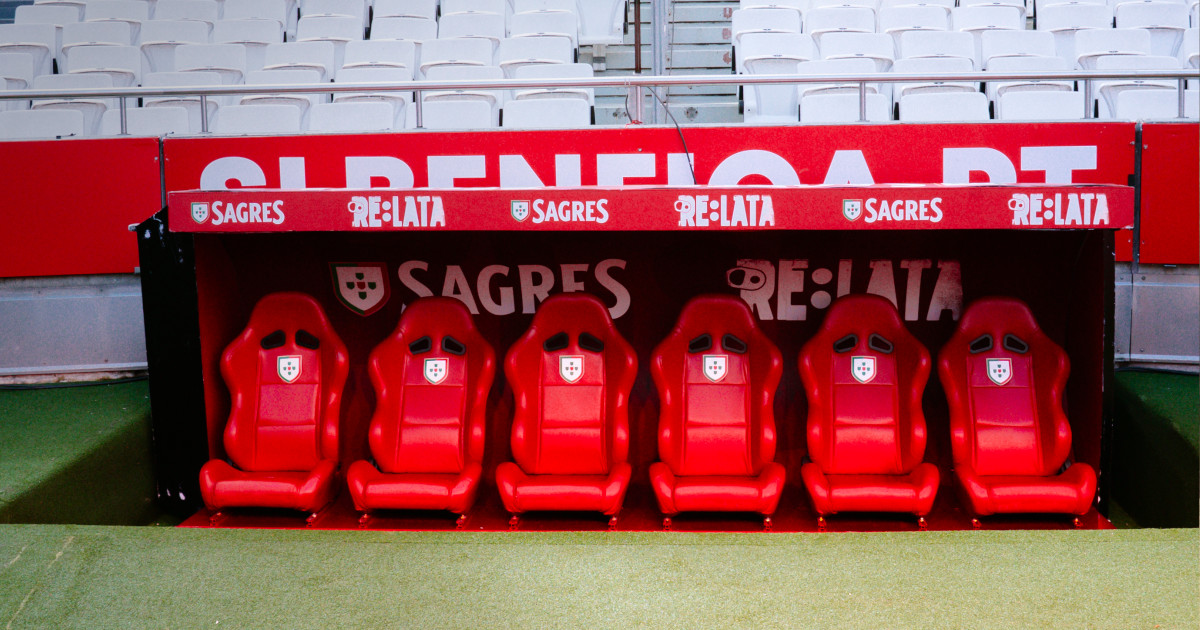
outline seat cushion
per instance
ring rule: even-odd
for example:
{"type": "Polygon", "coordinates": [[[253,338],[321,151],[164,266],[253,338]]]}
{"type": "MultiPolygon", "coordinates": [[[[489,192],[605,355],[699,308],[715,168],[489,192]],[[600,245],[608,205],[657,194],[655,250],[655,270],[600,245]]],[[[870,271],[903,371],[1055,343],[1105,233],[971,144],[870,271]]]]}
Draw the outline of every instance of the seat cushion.
{"type": "Polygon", "coordinates": [[[844,512],[904,512],[923,517],[930,512],[935,499],[940,477],[938,469],[931,463],[920,463],[912,473],[895,475],[830,475],[823,472],[818,465],[810,462],[801,467],[801,474],[817,513],[823,515],[844,512]]]}
{"type": "Polygon", "coordinates": [[[973,513],[981,516],[1006,513],[1050,513],[1084,515],[1090,510],[1096,490],[1097,477],[1092,467],[1084,463],[1075,463],[1060,475],[1042,476],[1000,475],[980,476],[968,467],[957,466],[956,473],[962,492],[973,513]]]}
{"type": "Polygon", "coordinates": [[[497,468],[496,479],[503,503],[510,513],[518,514],[530,511],[554,510],[573,511],[598,511],[608,515],[614,515],[620,511],[632,472],[631,466],[624,462],[617,464],[609,475],[526,475],[516,463],[504,462],[497,468]]]}
{"type": "Polygon", "coordinates": [[[461,473],[408,473],[390,474],[381,472],[367,461],[360,460],[353,463],[347,473],[347,481],[356,510],[367,512],[380,509],[401,509],[446,510],[460,514],[464,513],[473,505],[482,475],[482,467],[477,463],[468,464],[461,473]]]}
{"type": "Polygon", "coordinates": [[[766,515],[773,514],[781,497],[786,475],[784,467],[776,462],[767,463],[760,474],[755,476],[733,475],[724,476],[714,475],[681,477],[674,475],[664,462],[655,462],[650,469],[651,482],[662,513],[668,516],[687,511],[746,512],[755,512],[766,515]]]}
{"type": "Polygon", "coordinates": [[[336,463],[331,460],[322,460],[309,472],[249,472],[237,470],[222,460],[211,460],[202,467],[200,477],[202,495],[207,508],[212,512],[231,507],[254,507],[285,508],[309,512],[318,512],[332,501],[337,491],[336,463]]]}

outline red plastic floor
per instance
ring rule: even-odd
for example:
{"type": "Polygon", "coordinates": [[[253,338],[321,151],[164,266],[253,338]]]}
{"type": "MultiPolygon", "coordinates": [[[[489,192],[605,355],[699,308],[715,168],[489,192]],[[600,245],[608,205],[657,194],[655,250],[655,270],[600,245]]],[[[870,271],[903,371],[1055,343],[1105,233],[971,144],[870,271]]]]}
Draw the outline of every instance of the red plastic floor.
{"type": "MultiPolygon", "coordinates": [[[[764,532],[762,518],[754,513],[683,513],[672,518],[671,530],[686,532],[764,532]]],[[[407,511],[385,511],[372,514],[364,529],[373,530],[428,531],[450,531],[456,529],[456,516],[448,512],[407,511]]],[[[603,531],[608,529],[608,518],[598,513],[566,512],[531,512],[520,516],[518,531],[603,531]]],[[[631,487],[616,526],[617,531],[663,531],[663,520],[649,487],[631,487]]],[[[828,517],[826,532],[918,531],[917,519],[910,514],[841,514],[828,517]]],[[[304,514],[285,510],[232,509],[225,512],[216,527],[299,529],[309,527],[304,514]]],[[[772,518],[772,532],[818,532],[818,520],[800,487],[786,489],[779,508],[772,518]]],[[[466,531],[509,531],[509,515],[504,509],[494,486],[483,486],[475,506],[468,514],[462,529],[466,531]]],[[[981,530],[1058,530],[1075,528],[1073,518],[1067,515],[1001,515],[981,518],[981,530]]],[[[951,487],[943,486],[933,510],[926,519],[929,530],[969,530],[974,528],[970,515],[960,507],[951,487]]],[[[347,492],[342,491],[333,504],[320,513],[311,525],[312,530],[360,530],[359,515],[354,509],[347,492]]],[[[1080,518],[1082,529],[1113,529],[1113,524],[1094,509],[1080,518]]],[[[210,527],[210,513],[203,509],[182,523],[182,527],[210,527]]]]}

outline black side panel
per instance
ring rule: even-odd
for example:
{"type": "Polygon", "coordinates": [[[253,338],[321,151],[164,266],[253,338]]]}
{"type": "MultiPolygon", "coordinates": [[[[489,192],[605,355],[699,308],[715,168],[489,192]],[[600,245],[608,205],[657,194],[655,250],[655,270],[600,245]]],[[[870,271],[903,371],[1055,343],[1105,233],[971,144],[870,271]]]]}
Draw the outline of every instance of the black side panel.
{"type": "Polygon", "coordinates": [[[193,239],[190,234],[170,233],[167,228],[167,211],[164,209],[138,226],[139,254],[152,418],[152,436],[157,482],[157,498],[164,508],[181,516],[190,515],[200,504],[199,482],[196,473],[208,458],[195,269],[193,239]]]}

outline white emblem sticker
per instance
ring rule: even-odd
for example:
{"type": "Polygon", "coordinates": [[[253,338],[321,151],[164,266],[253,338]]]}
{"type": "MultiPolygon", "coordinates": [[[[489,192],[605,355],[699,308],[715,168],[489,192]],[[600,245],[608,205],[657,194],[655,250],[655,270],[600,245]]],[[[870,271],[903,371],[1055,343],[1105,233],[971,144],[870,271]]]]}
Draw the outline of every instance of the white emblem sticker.
{"type": "Polygon", "coordinates": [[[867,356],[854,356],[852,359],[852,375],[859,383],[869,383],[876,376],[876,361],[875,357],[867,356]]]}
{"type": "Polygon", "coordinates": [[[850,221],[855,221],[862,215],[863,209],[863,200],[847,200],[843,200],[843,216],[850,221]]]}
{"type": "Polygon", "coordinates": [[[448,372],[448,360],[444,358],[430,358],[424,360],[424,376],[427,381],[432,384],[437,384],[445,380],[448,372]]]}
{"type": "Polygon", "coordinates": [[[282,380],[288,383],[292,383],[299,377],[301,370],[301,356],[297,355],[291,355],[289,356],[279,356],[277,359],[277,373],[282,380]]]}
{"type": "Polygon", "coordinates": [[[515,201],[515,200],[511,202],[511,215],[516,221],[520,222],[524,221],[529,217],[530,211],[530,201],[515,201]]]}
{"type": "Polygon", "coordinates": [[[567,382],[572,383],[579,381],[583,374],[583,356],[559,356],[559,362],[560,374],[567,382]]]}
{"type": "Polygon", "coordinates": [[[986,359],[987,375],[990,380],[997,385],[1005,385],[1012,379],[1012,370],[1011,359],[1005,358],[999,358],[995,359],[986,359]]]}
{"type": "Polygon", "coordinates": [[[704,376],[713,382],[718,382],[724,378],[727,372],[727,355],[702,355],[704,376]]]}
{"type": "Polygon", "coordinates": [[[191,205],[191,218],[197,223],[203,223],[208,220],[210,213],[209,204],[204,202],[193,202],[191,205]]]}

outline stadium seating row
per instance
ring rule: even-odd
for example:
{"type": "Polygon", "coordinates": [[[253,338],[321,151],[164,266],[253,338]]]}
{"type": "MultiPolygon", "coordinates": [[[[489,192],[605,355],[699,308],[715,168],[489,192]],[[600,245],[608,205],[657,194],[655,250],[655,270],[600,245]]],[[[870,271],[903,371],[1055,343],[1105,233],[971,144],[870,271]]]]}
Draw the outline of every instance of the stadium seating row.
{"type": "MultiPolygon", "coordinates": [[[[602,512],[614,528],[633,472],[628,460],[630,395],[637,371],[637,355],[617,330],[604,304],[592,295],[573,293],[550,296],[538,309],[528,331],[508,350],[503,369],[514,399],[510,461],[499,464],[494,477],[513,528],[527,511],[570,510],[602,512]]],[[[799,352],[799,369],[808,402],[807,459],[799,471],[820,518],[841,512],[876,511],[914,514],[923,527],[939,486],[939,468],[924,460],[927,431],[921,400],[932,368],[930,353],[907,331],[893,304],[877,295],[849,295],[833,303],[818,332],[799,352]]],[[[658,461],[650,465],[649,478],[668,529],[671,515],[694,511],[754,512],[763,515],[768,528],[788,475],[775,458],[774,396],[782,375],[783,358],[739,297],[706,294],[688,301],[670,335],[653,350],[650,369],[659,399],[658,461]]],[[[983,298],[970,305],[938,358],[938,375],[949,402],[955,476],[975,516],[1009,512],[1084,514],[1090,509],[1097,483],[1091,466],[1070,462],[1071,432],[1060,401],[1069,370],[1066,354],[1041,331],[1025,303],[1009,298],[983,298]]],[[[349,361],[346,349],[315,299],[301,293],[277,293],[261,298],[241,335],[225,349],[220,366],[233,403],[224,434],[225,459],[209,460],[200,473],[202,495],[215,524],[227,508],[258,506],[319,512],[337,492],[339,409],[349,361]]],[[[481,480],[488,396],[495,376],[495,354],[463,304],[449,297],[420,298],[406,308],[395,330],[369,354],[368,372],[377,399],[368,437],[371,459],[352,462],[345,473],[351,496],[365,526],[373,511],[399,509],[447,510],[463,517],[475,501],[481,480]]]]}

